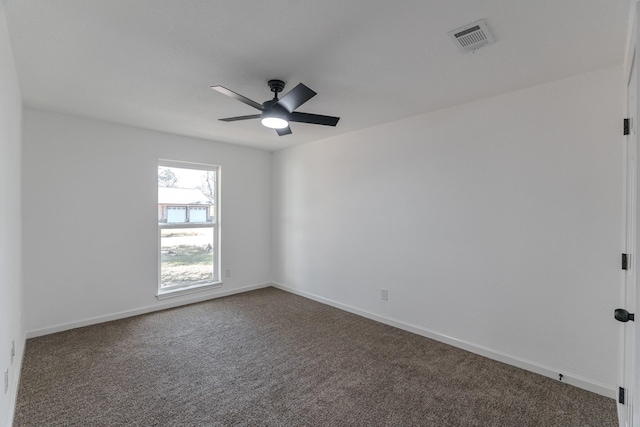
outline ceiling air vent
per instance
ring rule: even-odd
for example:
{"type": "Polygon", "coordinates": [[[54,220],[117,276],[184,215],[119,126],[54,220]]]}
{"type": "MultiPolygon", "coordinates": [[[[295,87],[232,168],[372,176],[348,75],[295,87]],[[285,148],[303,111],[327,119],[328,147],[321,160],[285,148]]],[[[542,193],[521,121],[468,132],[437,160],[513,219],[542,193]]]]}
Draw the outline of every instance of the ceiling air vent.
{"type": "Polygon", "coordinates": [[[488,26],[484,20],[480,20],[451,31],[448,34],[462,52],[465,53],[470,51],[472,52],[486,45],[492,44],[496,41],[489,30],[488,26]]]}

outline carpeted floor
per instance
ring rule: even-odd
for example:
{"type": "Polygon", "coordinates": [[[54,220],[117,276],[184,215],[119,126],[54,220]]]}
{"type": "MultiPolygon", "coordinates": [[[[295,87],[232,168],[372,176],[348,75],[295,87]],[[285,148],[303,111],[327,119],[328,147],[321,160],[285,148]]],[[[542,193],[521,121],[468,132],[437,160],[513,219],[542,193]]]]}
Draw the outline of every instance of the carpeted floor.
{"type": "Polygon", "coordinates": [[[589,392],[315,302],[272,288],[268,288],[184,307],[72,330],[28,340],[23,365],[14,426],[397,426],[599,426],[617,426],[615,401],[589,392]]]}

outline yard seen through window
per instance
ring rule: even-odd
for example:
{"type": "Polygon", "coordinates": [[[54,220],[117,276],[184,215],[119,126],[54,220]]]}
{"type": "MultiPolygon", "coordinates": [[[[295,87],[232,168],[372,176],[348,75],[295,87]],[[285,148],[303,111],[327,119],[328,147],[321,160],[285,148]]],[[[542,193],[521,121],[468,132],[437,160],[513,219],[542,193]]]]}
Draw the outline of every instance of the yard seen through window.
{"type": "Polygon", "coordinates": [[[177,162],[173,161],[160,161],[158,168],[158,210],[160,278],[159,293],[190,287],[213,284],[219,282],[219,245],[218,212],[219,166],[177,162]]]}

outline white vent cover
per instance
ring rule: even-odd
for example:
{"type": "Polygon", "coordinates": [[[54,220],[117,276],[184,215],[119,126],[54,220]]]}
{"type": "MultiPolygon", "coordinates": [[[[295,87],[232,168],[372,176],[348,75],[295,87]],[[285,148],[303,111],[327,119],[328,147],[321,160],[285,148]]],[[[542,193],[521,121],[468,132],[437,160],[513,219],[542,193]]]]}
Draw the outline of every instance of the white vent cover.
{"type": "Polygon", "coordinates": [[[472,52],[486,45],[492,44],[496,41],[489,30],[488,26],[484,20],[480,20],[448,32],[448,34],[462,52],[465,53],[470,51],[472,52]]]}

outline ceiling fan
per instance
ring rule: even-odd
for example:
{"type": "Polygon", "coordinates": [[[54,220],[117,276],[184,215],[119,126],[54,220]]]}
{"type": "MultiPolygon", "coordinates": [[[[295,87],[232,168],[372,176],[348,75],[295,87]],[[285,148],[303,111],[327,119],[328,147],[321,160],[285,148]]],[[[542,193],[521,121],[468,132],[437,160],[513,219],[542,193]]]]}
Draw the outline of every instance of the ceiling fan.
{"type": "Polygon", "coordinates": [[[263,125],[267,127],[275,129],[279,136],[291,134],[292,132],[289,126],[289,122],[295,122],[331,126],[335,126],[340,118],[336,117],[298,112],[294,111],[300,106],[317,94],[301,82],[279,100],[278,95],[284,88],[285,84],[283,81],[273,79],[268,81],[268,85],[274,94],[274,98],[261,104],[245,97],[222,86],[211,86],[211,88],[221,93],[255,108],[262,112],[258,114],[218,119],[222,121],[228,122],[260,118],[263,125]]]}

